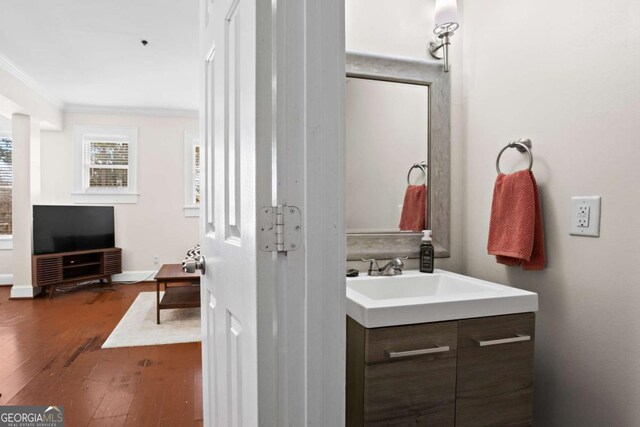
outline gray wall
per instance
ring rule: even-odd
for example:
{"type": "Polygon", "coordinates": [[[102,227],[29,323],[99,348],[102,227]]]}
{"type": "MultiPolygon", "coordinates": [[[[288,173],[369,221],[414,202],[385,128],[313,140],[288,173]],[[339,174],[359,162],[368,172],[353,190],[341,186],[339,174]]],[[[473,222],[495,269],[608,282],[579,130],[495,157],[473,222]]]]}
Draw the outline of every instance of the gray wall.
{"type": "MultiPolygon", "coordinates": [[[[571,0],[490,0],[464,2],[463,92],[466,154],[463,185],[463,269],[467,274],[536,291],[540,297],[535,368],[535,414],[536,426],[640,426],[640,214],[640,141],[640,3],[631,1],[571,0]],[[534,144],[535,161],[534,170],[540,186],[546,227],[548,266],[543,272],[526,272],[498,265],[485,253],[496,155],[509,140],[529,136],[534,144]],[[569,199],[575,195],[602,195],[601,237],[597,239],[568,236],[569,199]]],[[[504,155],[503,171],[516,165],[519,153],[504,155]]]]}

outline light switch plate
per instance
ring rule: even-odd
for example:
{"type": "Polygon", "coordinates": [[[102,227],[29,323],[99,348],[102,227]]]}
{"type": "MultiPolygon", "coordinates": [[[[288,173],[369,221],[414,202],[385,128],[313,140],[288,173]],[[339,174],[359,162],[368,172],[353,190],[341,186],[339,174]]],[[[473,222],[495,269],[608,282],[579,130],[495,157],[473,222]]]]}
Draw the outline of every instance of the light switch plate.
{"type": "Polygon", "coordinates": [[[601,196],[589,196],[587,197],[571,197],[570,224],[570,234],[580,236],[599,237],[600,231],[600,226],[601,196]]]}

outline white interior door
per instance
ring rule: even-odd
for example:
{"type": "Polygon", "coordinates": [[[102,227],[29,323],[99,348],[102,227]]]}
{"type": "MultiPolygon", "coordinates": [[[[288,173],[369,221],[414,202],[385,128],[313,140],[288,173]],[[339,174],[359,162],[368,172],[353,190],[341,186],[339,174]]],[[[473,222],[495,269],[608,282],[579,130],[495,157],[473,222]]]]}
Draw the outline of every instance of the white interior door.
{"type": "Polygon", "coordinates": [[[201,0],[201,80],[200,137],[203,150],[200,241],[206,269],[202,279],[203,377],[205,426],[338,426],[344,422],[345,249],[344,206],[344,0],[259,1],[255,0],[201,0]],[[265,250],[264,234],[258,235],[265,206],[296,206],[301,209],[300,245],[286,253],[265,250]]]}
{"type": "MultiPolygon", "coordinates": [[[[205,69],[203,87],[204,91],[203,122],[205,163],[201,247],[206,264],[202,290],[202,305],[204,361],[205,417],[210,425],[227,426],[253,426],[258,424],[257,369],[257,308],[256,187],[256,139],[256,1],[240,0],[204,0],[205,16],[203,36],[205,69]]],[[[261,163],[271,164],[269,157],[261,163]]]]}

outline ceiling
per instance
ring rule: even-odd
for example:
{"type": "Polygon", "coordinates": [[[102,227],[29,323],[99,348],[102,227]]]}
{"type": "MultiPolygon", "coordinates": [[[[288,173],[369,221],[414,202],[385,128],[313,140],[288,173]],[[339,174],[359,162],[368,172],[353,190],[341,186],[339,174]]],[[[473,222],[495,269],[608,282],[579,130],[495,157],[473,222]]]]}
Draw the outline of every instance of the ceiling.
{"type": "Polygon", "coordinates": [[[197,110],[198,106],[198,0],[2,0],[0,19],[0,53],[8,58],[37,83],[67,106],[80,105],[111,107],[156,108],[197,110]],[[149,40],[147,46],[142,46],[141,39],[149,40]]]}

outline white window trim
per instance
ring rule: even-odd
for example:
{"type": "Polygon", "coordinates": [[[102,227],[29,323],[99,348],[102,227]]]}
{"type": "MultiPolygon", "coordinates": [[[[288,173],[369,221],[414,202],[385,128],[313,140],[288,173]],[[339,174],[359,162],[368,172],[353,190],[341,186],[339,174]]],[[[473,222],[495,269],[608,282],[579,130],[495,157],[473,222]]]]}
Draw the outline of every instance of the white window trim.
{"type": "Polygon", "coordinates": [[[11,235],[0,235],[0,250],[12,250],[13,248],[13,236],[11,235]]]}
{"type": "MultiPolygon", "coordinates": [[[[193,155],[194,147],[199,144],[199,133],[185,130],[184,135],[184,195],[185,195],[183,211],[185,217],[199,217],[200,213],[200,206],[195,204],[195,197],[193,185],[194,179],[194,159],[193,155]]],[[[201,147],[200,155],[201,169],[202,171],[202,147],[201,147]]]]}
{"type": "Polygon", "coordinates": [[[137,181],[137,145],[138,129],[134,127],[74,125],[74,185],[71,197],[73,203],[121,204],[138,202],[137,181]],[[127,189],[107,189],[87,188],[84,163],[84,141],[87,136],[97,136],[108,141],[127,141],[129,145],[129,172],[127,189]]]}

